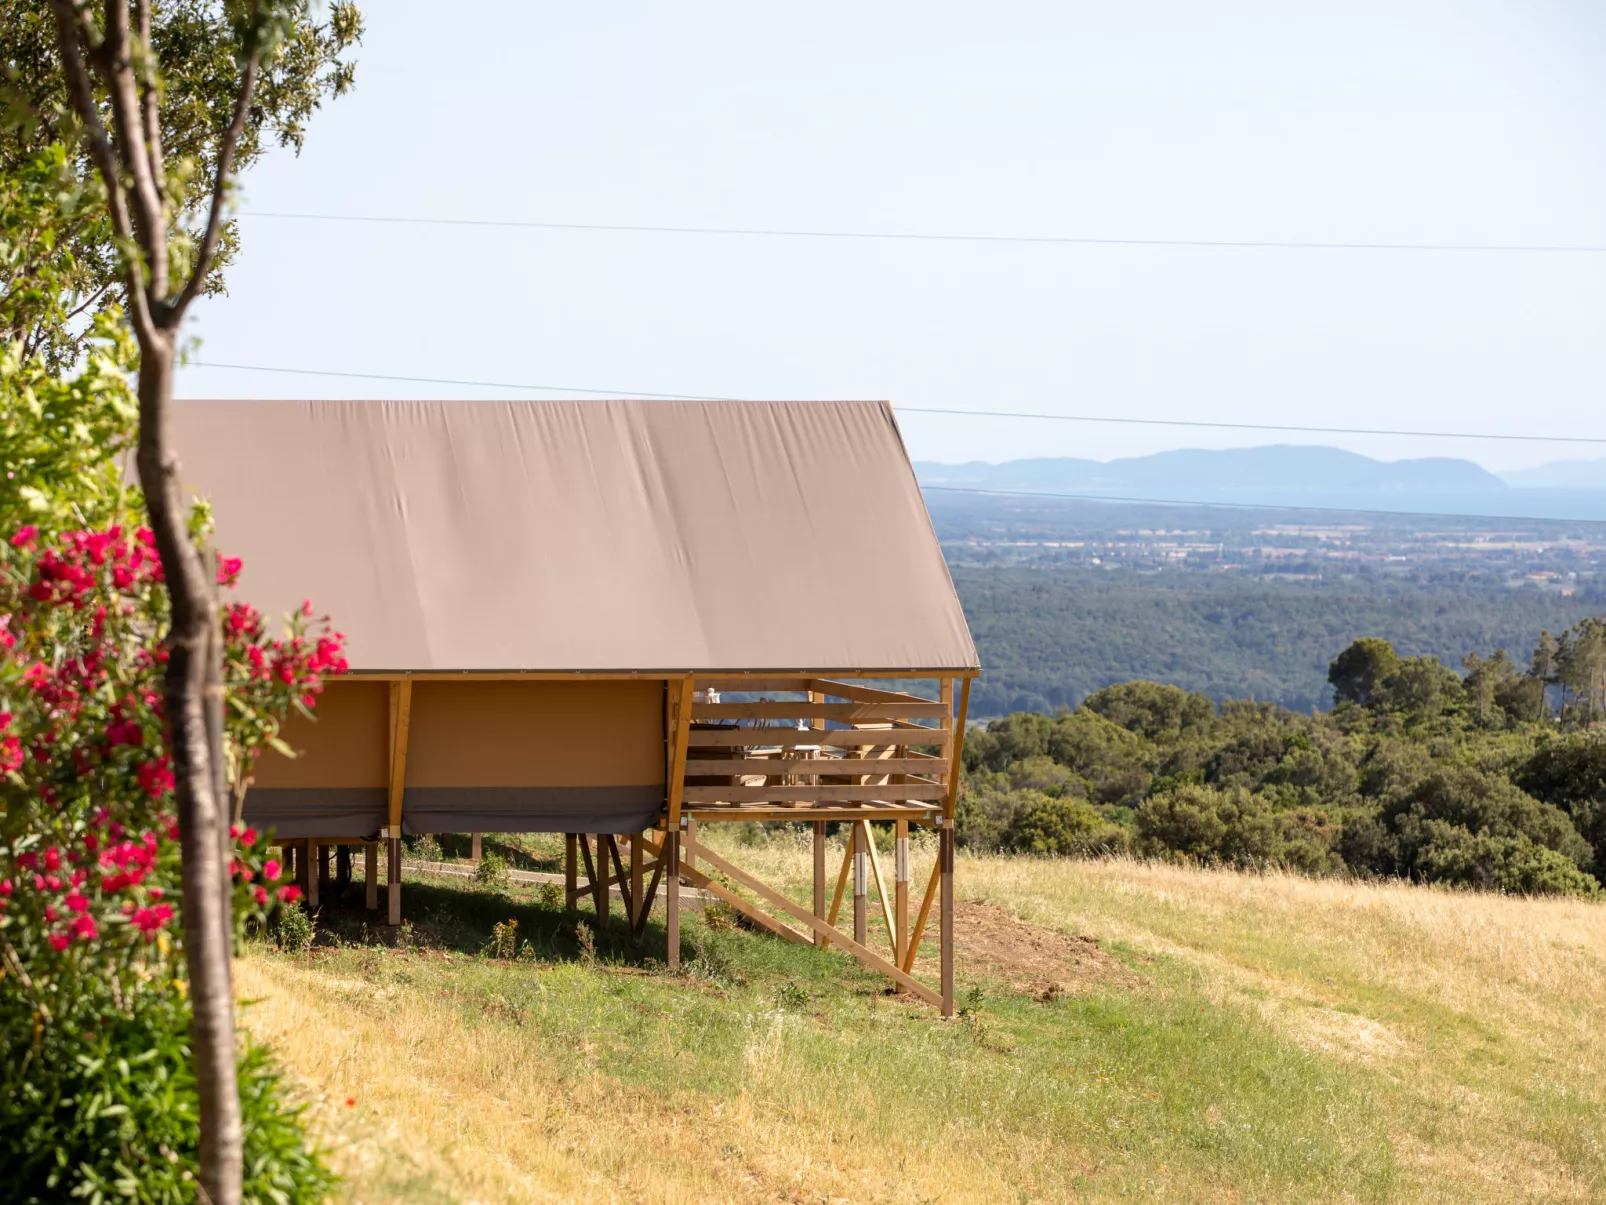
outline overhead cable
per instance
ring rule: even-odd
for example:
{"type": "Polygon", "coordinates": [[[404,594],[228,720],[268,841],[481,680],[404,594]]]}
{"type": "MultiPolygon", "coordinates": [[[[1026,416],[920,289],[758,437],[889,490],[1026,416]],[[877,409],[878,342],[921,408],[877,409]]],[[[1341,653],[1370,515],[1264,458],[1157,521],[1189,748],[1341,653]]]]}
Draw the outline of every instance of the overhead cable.
{"type": "MultiPolygon", "coordinates": [[[[923,407],[893,403],[897,412],[975,417],[1245,430],[1278,431],[1312,434],[1333,434],[1560,443],[1606,443],[1606,437],[1579,435],[1556,435],[1338,427],[1180,419],[1157,419],[1116,416],[1079,415],[923,407]]],[[[748,401],[757,399],[628,390],[619,390],[327,370],[318,370],[191,360],[189,366],[217,369],[498,389],[514,391],[580,394],[618,399],[631,398],[704,401],[748,401]]]]}
{"type": "Polygon", "coordinates": [[[1439,243],[1217,239],[1083,237],[826,230],[696,226],[648,225],[336,214],[246,210],[237,215],[246,218],[451,227],[780,238],[1125,247],[1412,252],[1577,253],[1591,254],[1606,253],[1606,244],[1439,243]]]}

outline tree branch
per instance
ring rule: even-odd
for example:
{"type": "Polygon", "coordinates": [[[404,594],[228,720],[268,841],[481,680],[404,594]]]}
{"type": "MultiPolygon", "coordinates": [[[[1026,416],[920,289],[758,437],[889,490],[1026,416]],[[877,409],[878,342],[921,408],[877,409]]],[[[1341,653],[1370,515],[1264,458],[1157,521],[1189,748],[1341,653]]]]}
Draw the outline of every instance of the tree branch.
{"type": "Polygon", "coordinates": [[[121,180],[117,155],[95,103],[92,83],[79,40],[80,23],[73,0],[50,0],[57,19],[58,40],[69,97],[73,107],[85,125],[90,152],[106,186],[108,206],[115,234],[123,245],[122,253],[127,263],[130,312],[134,327],[142,342],[157,332],[142,281],[143,266],[137,256],[139,250],[121,180]]]}
{"type": "Polygon", "coordinates": [[[91,47],[109,97],[122,158],[132,180],[132,212],[141,247],[148,259],[150,306],[160,326],[164,324],[168,286],[167,220],[154,172],[154,163],[143,136],[144,125],[137,91],[126,0],[105,0],[105,30],[99,47],[91,47]]]}
{"type": "Polygon", "coordinates": [[[176,325],[201,288],[215,256],[221,235],[223,215],[235,153],[249,116],[261,55],[261,6],[257,2],[252,9],[250,49],[242,76],[240,90],[232,120],[218,148],[217,161],[206,228],[188,281],[170,308],[171,322],[176,325]]]}
{"type": "Polygon", "coordinates": [[[144,66],[139,73],[139,88],[143,120],[144,139],[147,153],[150,157],[159,201],[165,206],[168,198],[165,176],[165,157],[161,136],[159,100],[155,64],[155,54],[152,42],[152,21],[151,0],[137,0],[136,4],[139,44],[144,66]]]}

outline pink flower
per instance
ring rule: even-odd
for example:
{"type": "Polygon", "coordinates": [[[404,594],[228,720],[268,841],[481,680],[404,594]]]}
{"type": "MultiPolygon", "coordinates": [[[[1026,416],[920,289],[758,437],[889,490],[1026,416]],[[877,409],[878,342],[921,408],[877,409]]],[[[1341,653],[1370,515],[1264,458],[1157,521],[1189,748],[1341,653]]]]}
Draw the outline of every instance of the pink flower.
{"type": "Polygon", "coordinates": [[[59,870],[61,863],[61,855],[60,850],[56,847],[52,846],[45,851],[44,856],[44,865],[46,870],[52,871],[59,870]]]}
{"type": "Polygon", "coordinates": [[[263,870],[263,878],[269,881],[275,881],[280,877],[281,865],[277,859],[270,858],[264,863],[263,870]]]}
{"type": "Polygon", "coordinates": [[[221,557],[217,569],[217,580],[220,585],[232,586],[236,584],[243,565],[241,558],[233,557],[221,557]]]}
{"type": "Polygon", "coordinates": [[[73,912],[80,915],[87,913],[89,905],[88,899],[81,892],[75,891],[65,896],[63,902],[73,912]]]}
{"type": "Polygon", "coordinates": [[[168,758],[164,755],[154,761],[142,764],[137,771],[137,777],[142,790],[152,799],[159,798],[174,788],[175,782],[174,777],[168,765],[168,758]]]}
{"type": "Polygon", "coordinates": [[[24,525],[11,538],[10,543],[13,548],[24,549],[32,547],[38,537],[38,528],[33,525],[24,525]]]}
{"type": "Polygon", "coordinates": [[[279,888],[277,892],[277,897],[281,903],[290,903],[300,899],[302,893],[299,887],[294,885],[287,885],[279,888]]]}
{"type": "Polygon", "coordinates": [[[259,886],[254,890],[254,897],[256,902],[259,907],[267,905],[269,898],[269,894],[265,887],[259,886]]]}
{"type": "Polygon", "coordinates": [[[239,834],[239,838],[243,844],[248,846],[256,844],[258,834],[254,827],[247,827],[239,834]]]}
{"type": "Polygon", "coordinates": [[[171,918],[173,911],[170,905],[161,904],[154,907],[145,907],[137,908],[130,917],[131,923],[145,935],[148,940],[154,937],[157,932],[162,929],[171,918]]]}
{"type": "Polygon", "coordinates": [[[98,936],[98,928],[93,918],[87,915],[82,915],[71,921],[68,927],[70,932],[79,939],[85,941],[90,941],[98,936]]]}
{"type": "Polygon", "coordinates": [[[53,950],[59,953],[64,951],[67,947],[70,940],[65,934],[53,933],[47,938],[53,950]]]}

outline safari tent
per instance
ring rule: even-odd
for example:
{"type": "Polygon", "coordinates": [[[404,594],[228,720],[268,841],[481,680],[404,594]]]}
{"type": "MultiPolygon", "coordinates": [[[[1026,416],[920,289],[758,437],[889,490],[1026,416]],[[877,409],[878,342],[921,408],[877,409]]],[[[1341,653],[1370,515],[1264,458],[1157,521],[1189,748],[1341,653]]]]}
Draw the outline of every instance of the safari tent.
{"type": "Polygon", "coordinates": [[[613,887],[638,934],[661,893],[671,966],[678,960],[680,882],[720,896],[784,939],[838,945],[922,998],[952,1010],[953,816],[968,690],[978,659],[889,405],[877,402],[405,401],[197,401],[178,404],[175,429],[187,484],[213,503],[219,549],[245,560],[239,593],[271,616],[311,601],[346,633],[350,673],[328,683],[314,722],[294,721],[284,735],[299,757],[267,756],[244,796],[245,817],[298,850],[303,874],[321,847],[364,846],[372,908],[380,849],[388,856],[388,921],[401,922],[401,836],[437,832],[564,832],[568,905],[590,898],[605,915],[613,887]],[[698,841],[698,825],[732,821],[812,823],[815,850],[812,908],[793,901],[698,841]],[[909,881],[910,829],[936,829],[938,864],[924,888],[909,881]],[[936,991],[913,976],[915,956],[935,904],[942,980],[936,991]],[[894,892],[886,893],[870,827],[894,828],[894,892]],[[889,939],[881,950],[868,945],[866,915],[873,874],[889,939]],[[841,867],[826,866],[826,827],[836,821],[851,835],[841,867]],[[836,926],[850,877],[854,924],[836,926]]]}

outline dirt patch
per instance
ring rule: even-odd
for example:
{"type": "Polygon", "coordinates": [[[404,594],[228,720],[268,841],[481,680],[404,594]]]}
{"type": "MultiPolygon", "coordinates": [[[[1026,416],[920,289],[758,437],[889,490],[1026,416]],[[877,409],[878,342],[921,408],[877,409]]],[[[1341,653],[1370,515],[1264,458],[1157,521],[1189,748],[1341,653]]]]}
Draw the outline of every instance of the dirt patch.
{"type": "Polygon", "coordinates": [[[1066,935],[1022,920],[1007,909],[982,901],[957,904],[955,916],[955,942],[959,965],[964,969],[1007,979],[1018,989],[1036,994],[1078,993],[1099,986],[1137,984],[1138,977],[1099,945],[1094,937],[1066,935]]]}

